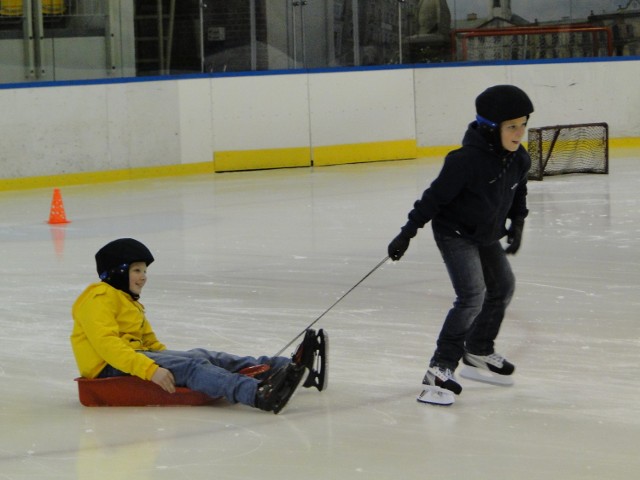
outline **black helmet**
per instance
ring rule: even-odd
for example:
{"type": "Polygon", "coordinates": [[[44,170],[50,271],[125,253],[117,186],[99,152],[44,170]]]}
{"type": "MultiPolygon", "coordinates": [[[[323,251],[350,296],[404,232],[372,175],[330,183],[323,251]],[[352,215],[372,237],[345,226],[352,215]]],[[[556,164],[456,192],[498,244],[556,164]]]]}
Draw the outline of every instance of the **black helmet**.
{"type": "Polygon", "coordinates": [[[494,123],[494,128],[504,121],[529,116],[534,110],[533,104],[525,92],[516,86],[510,85],[497,85],[487,89],[478,96],[475,102],[477,114],[480,122],[485,121],[489,123],[494,123]]]}
{"type": "Polygon", "coordinates": [[[479,132],[487,141],[492,149],[498,153],[505,153],[502,145],[500,131],[499,127],[502,122],[522,117],[528,117],[534,110],[533,104],[525,92],[516,86],[510,85],[497,85],[487,89],[476,98],[476,112],[477,128],[479,132]]]}
{"type": "Polygon", "coordinates": [[[122,238],[113,241],[102,247],[95,255],[97,272],[101,280],[131,295],[137,299],[138,296],[131,293],[129,289],[129,266],[135,262],[143,262],[148,266],[154,261],[154,257],[146,246],[137,240],[130,238],[122,238]]]}

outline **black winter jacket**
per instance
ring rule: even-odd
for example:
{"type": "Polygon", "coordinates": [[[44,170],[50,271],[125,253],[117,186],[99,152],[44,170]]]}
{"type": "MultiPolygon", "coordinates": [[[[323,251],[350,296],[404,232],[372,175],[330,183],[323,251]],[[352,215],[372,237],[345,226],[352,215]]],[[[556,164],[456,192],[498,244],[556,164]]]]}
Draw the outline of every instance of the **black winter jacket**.
{"type": "Polygon", "coordinates": [[[431,219],[433,231],[452,236],[460,236],[480,245],[486,245],[501,239],[506,233],[506,218],[524,220],[528,213],[526,202],[527,188],[527,175],[532,161],[522,144],[516,152],[496,151],[478,131],[476,122],[471,122],[463,138],[462,147],[449,153],[438,176],[424,192],[421,198],[415,202],[413,210],[408,214],[409,220],[402,230],[405,236],[412,237],[431,219]]]}

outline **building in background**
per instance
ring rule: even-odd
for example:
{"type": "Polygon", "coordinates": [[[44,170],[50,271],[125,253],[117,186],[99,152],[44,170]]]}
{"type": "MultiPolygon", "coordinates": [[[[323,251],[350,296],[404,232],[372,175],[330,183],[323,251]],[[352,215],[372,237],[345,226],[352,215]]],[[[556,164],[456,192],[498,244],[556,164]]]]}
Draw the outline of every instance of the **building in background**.
{"type": "Polygon", "coordinates": [[[469,14],[466,21],[458,21],[452,36],[452,60],[464,61],[511,60],[597,57],[617,55],[637,55],[640,38],[640,0],[629,0],[625,6],[621,6],[614,12],[596,15],[592,13],[587,18],[564,18],[540,23],[537,19],[528,20],[511,10],[511,2],[507,0],[488,0],[490,5],[488,18],[480,18],[475,14],[469,14]]]}
{"type": "Polygon", "coordinates": [[[616,12],[607,14],[605,13],[596,15],[592,12],[588,19],[589,23],[608,27],[612,30],[614,54],[617,56],[631,56],[640,55],[640,0],[628,0],[625,6],[620,6],[616,12]]]}

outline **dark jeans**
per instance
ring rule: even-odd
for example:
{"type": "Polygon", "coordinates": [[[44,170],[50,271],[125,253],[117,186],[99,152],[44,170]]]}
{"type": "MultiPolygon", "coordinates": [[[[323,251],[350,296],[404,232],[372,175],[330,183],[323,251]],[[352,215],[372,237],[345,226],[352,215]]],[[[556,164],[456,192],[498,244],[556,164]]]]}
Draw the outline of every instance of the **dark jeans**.
{"type": "Polygon", "coordinates": [[[434,232],[434,237],[446,266],[456,297],[453,306],[446,317],[437,341],[437,347],[429,365],[436,365],[455,370],[465,351],[479,355],[486,355],[494,353],[494,341],[498,334],[507,308],[512,298],[515,288],[515,278],[503,248],[499,241],[486,246],[479,246],[463,238],[446,236],[434,232]]]}
{"type": "MultiPolygon", "coordinates": [[[[284,357],[243,357],[221,352],[217,352],[200,349],[186,351],[174,351],[168,350],[139,352],[152,359],[160,366],[170,371],[174,377],[176,386],[183,386],[206,394],[213,397],[224,397],[231,403],[240,403],[253,406],[258,385],[260,380],[236,373],[243,368],[261,364],[270,364],[272,371],[290,363],[291,359],[284,357]]],[[[108,365],[100,374],[99,378],[128,375],[108,365]]]]}

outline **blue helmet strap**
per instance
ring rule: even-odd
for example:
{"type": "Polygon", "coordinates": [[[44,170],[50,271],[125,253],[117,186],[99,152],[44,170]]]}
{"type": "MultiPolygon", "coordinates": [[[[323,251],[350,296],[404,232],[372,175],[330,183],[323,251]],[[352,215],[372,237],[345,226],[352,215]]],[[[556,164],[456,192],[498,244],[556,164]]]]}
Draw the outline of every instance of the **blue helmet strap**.
{"type": "Polygon", "coordinates": [[[135,300],[136,300],[140,297],[129,290],[129,263],[124,263],[100,274],[100,279],[111,286],[128,294],[135,300]]]}
{"type": "Polygon", "coordinates": [[[102,281],[106,281],[115,275],[122,275],[128,272],[129,267],[129,263],[125,263],[106,271],[102,272],[99,277],[102,281]]]}
{"type": "Polygon", "coordinates": [[[479,115],[476,115],[476,119],[479,124],[483,124],[488,126],[492,128],[497,128],[498,124],[494,122],[479,115]]]}

